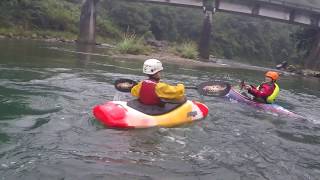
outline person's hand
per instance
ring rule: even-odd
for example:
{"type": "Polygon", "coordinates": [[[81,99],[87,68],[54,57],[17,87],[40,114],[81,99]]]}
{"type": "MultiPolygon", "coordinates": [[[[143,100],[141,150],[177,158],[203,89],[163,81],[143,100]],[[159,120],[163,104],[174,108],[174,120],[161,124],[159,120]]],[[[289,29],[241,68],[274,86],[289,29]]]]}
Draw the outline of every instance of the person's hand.
{"type": "Polygon", "coordinates": [[[184,84],[180,83],[178,83],[177,86],[180,86],[184,87],[184,84]]]}
{"type": "Polygon", "coordinates": [[[245,88],[247,90],[251,90],[253,88],[249,85],[245,85],[244,89],[245,88]]]}

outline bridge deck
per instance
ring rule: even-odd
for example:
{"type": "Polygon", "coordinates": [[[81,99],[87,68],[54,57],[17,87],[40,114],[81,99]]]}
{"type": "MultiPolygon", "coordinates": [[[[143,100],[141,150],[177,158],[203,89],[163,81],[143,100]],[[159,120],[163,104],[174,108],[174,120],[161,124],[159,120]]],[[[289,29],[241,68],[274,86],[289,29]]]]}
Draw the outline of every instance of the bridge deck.
{"type": "MultiPolygon", "coordinates": [[[[317,8],[320,8],[320,1],[318,0],[285,0],[285,2],[293,4],[301,5],[306,6],[317,8]]],[[[275,1],[282,1],[280,0],[272,0],[275,1]]]]}
{"type": "Polygon", "coordinates": [[[264,2],[272,4],[276,4],[284,6],[291,7],[299,9],[303,9],[307,11],[318,12],[320,13],[320,1],[318,2],[311,0],[255,0],[259,2],[264,2]]]}
{"type": "MultiPolygon", "coordinates": [[[[245,1],[258,2],[262,2],[270,4],[273,4],[281,6],[294,8],[311,12],[320,13],[320,0],[240,0],[239,3],[240,1],[247,2],[245,1]]],[[[134,1],[151,2],[156,3],[160,3],[177,4],[183,6],[190,6],[199,7],[201,6],[203,1],[201,0],[131,0],[134,1]]]]}
{"type": "MultiPolygon", "coordinates": [[[[206,1],[206,6],[211,2],[213,7],[214,5],[217,11],[221,11],[233,13],[249,14],[250,15],[264,17],[287,22],[292,23],[315,26],[320,28],[320,4],[320,0],[315,1],[319,1],[315,3],[314,0],[240,0],[212,0],[214,1],[206,1]]],[[[156,3],[180,6],[188,6],[196,8],[202,8],[203,4],[203,0],[130,0],[132,1],[156,3]]]]}

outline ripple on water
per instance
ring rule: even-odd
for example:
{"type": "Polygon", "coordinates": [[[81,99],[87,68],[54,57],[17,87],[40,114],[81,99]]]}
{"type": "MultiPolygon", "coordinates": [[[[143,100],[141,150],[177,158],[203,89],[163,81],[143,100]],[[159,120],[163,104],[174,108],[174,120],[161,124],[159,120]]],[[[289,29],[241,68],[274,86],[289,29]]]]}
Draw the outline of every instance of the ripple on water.
{"type": "MultiPolygon", "coordinates": [[[[319,133],[320,127],[312,121],[319,122],[320,99],[317,89],[313,88],[315,83],[306,86],[307,91],[300,87],[303,80],[291,78],[295,81],[299,81],[298,85],[293,84],[286,78],[281,79],[282,88],[279,104],[306,117],[311,121],[299,121],[258,111],[249,107],[221,98],[200,96],[195,90],[186,90],[188,98],[205,102],[210,109],[209,117],[201,121],[173,128],[155,128],[139,130],[116,130],[103,127],[94,120],[91,110],[94,105],[115,99],[129,99],[127,94],[117,95],[113,83],[116,79],[125,78],[140,80],[145,78],[140,72],[141,62],[125,61],[120,62],[109,58],[91,57],[86,65],[78,66],[75,62],[79,61],[72,51],[60,53],[49,49],[41,48],[39,53],[28,54],[28,65],[25,61],[25,55],[12,59],[10,66],[0,65],[0,179],[118,179],[122,180],[143,179],[172,179],[176,180],[217,179],[248,180],[265,179],[280,180],[284,179],[299,180],[317,180],[320,175],[319,133]]],[[[188,69],[163,64],[167,70],[163,72],[164,80],[174,84],[181,81],[188,85],[196,85],[207,80],[222,80],[236,85],[241,78],[256,83],[260,81],[259,72],[246,70],[210,68],[188,69]]],[[[45,47],[41,43],[31,47],[28,42],[26,48],[45,47]]],[[[77,47],[67,47],[72,50],[77,47]]],[[[34,50],[25,52],[38,52],[34,50]]]]}

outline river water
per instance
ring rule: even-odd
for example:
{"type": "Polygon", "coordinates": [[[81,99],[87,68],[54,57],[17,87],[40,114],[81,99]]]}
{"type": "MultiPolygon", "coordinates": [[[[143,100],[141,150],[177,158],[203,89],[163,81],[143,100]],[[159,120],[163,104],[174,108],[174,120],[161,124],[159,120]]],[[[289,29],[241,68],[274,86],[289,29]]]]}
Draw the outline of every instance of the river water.
{"type": "MultiPolygon", "coordinates": [[[[116,92],[112,83],[119,78],[129,78],[137,80],[144,78],[140,70],[143,61],[112,59],[106,56],[79,54],[71,51],[83,50],[70,45],[29,41],[0,40],[0,179],[25,179],[29,180],[42,179],[84,179],[147,180],[151,179],[160,180],[262,180],[266,179],[277,180],[320,180],[320,80],[290,76],[282,76],[279,83],[282,89],[277,103],[305,117],[305,121],[266,113],[224,98],[200,96],[195,90],[187,90],[188,98],[204,102],[210,109],[209,117],[200,121],[174,128],[154,128],[138,130],[120,130],[105,128],[96,122],[91,112],[92,106],[111,100],[129,98],[127,94],[116,92]]],[[[187,85],[196,85],[207,80],[221,80],[236,84],[243,78],[251,83],[259,83],[263,78],[263,72],[239,69],[209,68],[196,68],[165,64],[164,81],[172,83],[183,82],[187,85]]],[[[104,53],[107,49],[95,48],[94,53],[104,53]]]]}

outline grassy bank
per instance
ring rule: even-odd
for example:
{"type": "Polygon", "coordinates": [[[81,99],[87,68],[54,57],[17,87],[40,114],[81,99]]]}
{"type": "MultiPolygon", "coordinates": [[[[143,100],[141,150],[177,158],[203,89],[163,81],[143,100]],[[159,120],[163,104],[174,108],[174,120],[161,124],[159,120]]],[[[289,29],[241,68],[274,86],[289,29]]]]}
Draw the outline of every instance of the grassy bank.
{"type": "Polygon", "coordinates": [[[185,41],[187,42],[183,42],[180,44],[176,44],[176,43],[170,48],[173,53],[181,57],[189,59],[197,59],[199,55],[198,48],[197,44],[195,42],[191,41],[185,41]]]}
{"type": "Polygon", "coordinates": [[[75,33],[62,31],[44,30],[27,30],[16,28],[0,28],[0,35],[3,36],[10,38],[14,38],[18,39],[22,38],[29,39],[45,39],[56,38],[68,40],[73,40],[77,39],[77,34],[75,33]]]}

